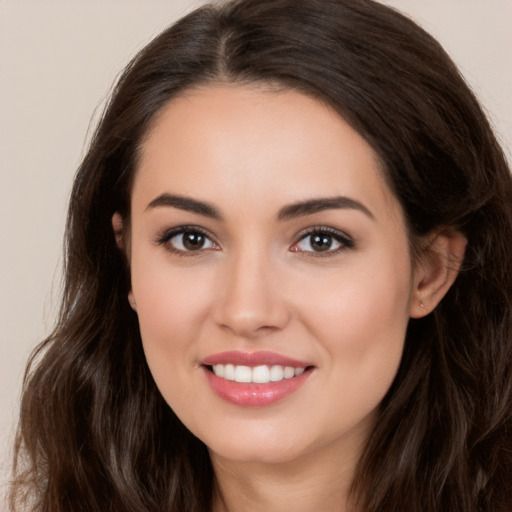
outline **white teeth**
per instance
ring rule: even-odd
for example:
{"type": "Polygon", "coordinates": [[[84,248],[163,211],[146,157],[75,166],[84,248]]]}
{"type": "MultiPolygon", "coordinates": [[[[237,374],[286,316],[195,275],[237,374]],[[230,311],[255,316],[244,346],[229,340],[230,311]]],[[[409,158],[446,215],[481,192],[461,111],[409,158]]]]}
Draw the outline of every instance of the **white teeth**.
{"type": "Polygon", "coordinates": [[[270,374],[270,380],[274,382],[274,381],[278,381],[283,380],[284,376],[284,370],[282,366],[281,366],[276,365],[271,367],[270,374]]]}
{"type": "Polygon", "coordinates": [[[284,370],[284,378],[287,379],[294,377],[295,373],[295,371],[293,367],[286,366],[284,370]]]}
{"type": "Polygon", "coordinates": [[[220,377],[224,378],[224,365],[222,364],[218,364],[213,366],[213,370],[215,374],[216,375],[220,377]]]}
{"type": "Polygon", "coordinates": [[[235,366],[232,364],[226,364],[224,367],[224,373],[223,377],[228,380],[235,380],[235,366]]]}
{"type": "Polygon", "coordinates": [[[266,366],[258,366],[253,368],[252,373],[252,382],[257,383],[266,383],[270,381],[270,371],[268,367],[266,366]]]}
{"type": "Polygon", "coordinates": [[[254,367],[240,365],[226,364],[215,364],[212,368],[215,375],[225,379],[242,383],[262,383],[275,382],[301,375],[305,371],[304,367],[295,368],[290,366],[272,365],[274,366],[261,365],[254,367]]]}
{"type": "Polygon", "coordinates": [[[246,366],[236,366],[235,369],[235,379],[233,379],[237,382],[248,383],[252,382],[252,370],[250,367],[246,366]]]}

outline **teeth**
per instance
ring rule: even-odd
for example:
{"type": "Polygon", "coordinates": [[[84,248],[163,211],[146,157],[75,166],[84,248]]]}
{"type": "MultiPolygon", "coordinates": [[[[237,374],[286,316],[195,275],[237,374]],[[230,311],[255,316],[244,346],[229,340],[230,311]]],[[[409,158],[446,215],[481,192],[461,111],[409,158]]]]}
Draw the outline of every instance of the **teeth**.
{"type": "Polygon", "coordinates": [[[294,377],[295,373],[295,371],[293,367],[288,367],[287,365],[284,370],[284,378],[287,379],[294,377]]]}
{"type": "Polygon", "coordinates": [[[235,369],[234,365],[230,364],[226,364],[224,367],[224,373],[223,377],[228,380],[235,380],[235,369]]]}
{"type": "Polygon", "coordinates": [[[252,382],[259,383],[266,383],[270,381],[270,371],[268,367],[266,366],[258,366],[253,368],[252,373],[252,382]]]}
{"type": "Polygon", "coordinates": [[[270,371],[270,380],[273,381],[279,381],[283,379],[284,377],[284,368],[281,366],[276,365],[272,367],[270,371]]]}
{"type": "Polygon", "coordinates": [[[274,365],[270,367],[265,365],[253,367],[229,364],[217,364],[212,366],[215,376],[242,383],[262,383],[275,382],[301,375],[305,369],[304,367],[295,368],[288,366],[274,365]]]}
{"type": "Polygon", "coordinates": [[[250,367],[246,366],[236,366],[235,369],[235,381],[238,382],[244,383],[248,383],[252,382],[252,371],[250,367]]]}
{"type": "Polygon", "coordinates": [[[224,366],[223,364],[218,364],[213,366],[213,370],[216,376],[223,378],[225,377],[224,366]]]}

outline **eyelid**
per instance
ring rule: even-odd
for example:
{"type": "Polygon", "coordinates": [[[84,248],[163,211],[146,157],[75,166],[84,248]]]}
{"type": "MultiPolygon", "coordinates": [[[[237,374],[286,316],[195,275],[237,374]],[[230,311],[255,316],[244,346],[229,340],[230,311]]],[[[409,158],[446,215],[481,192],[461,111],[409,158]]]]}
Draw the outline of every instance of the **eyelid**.
{"type": "Polygon", "coordinates": [[[307,255],[313,255],[316,257],[321,257],[332,256],[345,250],[354,248],[354,242],[351,236],[340,230],[327,226],[313,226],[315,227],[308,228],[302,231],[297,235],[296,240],[292,245],[290,249],[291,250],[303,240],[309,236],[312,236],[316,234],[327,234],[336,240],[341,246],[333,250],[327,250],[323,252],[319,251],[303,251],[301,250],[291,251],[307,255]]]}
{"type": "Polygon", "coordinates": [[[182,256],[197,256],[204,253],[206,251],[221,249],[218,243],[215,239],[208,231],[201,227],[194,225],[183,225],[181,226],[177,226],[169,229],[165,229],[156,236],[155,241],[156,244],[164,246],[170,252],[182,256]],[[195,251],[185,251],[172,246],[168,242],[175,236],[186,233],[187,232],[195,232],[202,235],[216,245],[217,249],[207,248],[202,248],[195,251]]]}
{"type": "MultiPolygon", "coordinates": [[[[168,229],[164,229],[156,236],[155,241],[156,244],[164,246],[169,252],[185,256],[196,256],[202,254],[206,251],[215,250],[220,250],[220,244],[216,241],[215,237],[202,227],[195,225],[182,225],[168,229]],[[188,231],[197,232],[212,242],[217,248],[202,248],[195,251],[188,251],[179,249],[168,244],[171,239],[176,236],[184,233],[188,231]]],[[[331,256],[343,251],[354,247],[354,242],[351,236],[340,230],[327,226],[314,226],[303,230],[297,235],[290,249],[290,251],[308,255],[321,256],[331,256]],[[319,251],[315,251],[293,250],[293,248],[306,238],[317,234],[327,234],[337,241],[341,246],[333,250],[319,251]]]]}

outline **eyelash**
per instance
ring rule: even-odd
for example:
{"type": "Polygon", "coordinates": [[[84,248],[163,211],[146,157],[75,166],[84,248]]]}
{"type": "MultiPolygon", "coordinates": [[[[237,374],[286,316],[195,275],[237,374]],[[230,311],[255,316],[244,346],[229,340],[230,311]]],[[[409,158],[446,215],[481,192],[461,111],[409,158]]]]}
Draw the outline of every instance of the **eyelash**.
{"type": "MultiPolygon", "coordinates": [[[[354,247],[354,242],[349,236],[342,232],[329,227],[319,226],[308,230],[299,235],[298,240],[292,244],[290,251],[306,256],[313,257],[326,257],[333,256],[341,252],[354,247]],[[333,250],[328,248],[324,251],[316,251],[312,250],[308,251],[295,249],[301,242],[316,235],[326,235],[337,242],[340,246],[333,250]]],[[[219,246],[205,230],[196,226],[180,226],[166,231],[157,237],[156,243],[164,246],[170,253],[186,257],[197,256],[203,253],[207,250],[220,250],[219,246]],[[196,250],[179,249],[169,243],[174,237],[188,233],[202,236],[216,247],[202,247],[196,250]]]]}
{"type": "Polygon", "coordinates": [[[187,257],[192,256],[196,256],[202,253],[206,250],[217,250],[218,245],[205,230],[196,226],[181,226],[166,231],[156,239],[156,243],[165,246],[166,250],[175,255],[187,257]],[[185,233],[189,233],[202,236],[216,246],[215,248],[204,248],[202,247],[195,251],[193,250],[185,250],[174,247],[170,242],[174,237],[185,234],[185,233]]]}
{"type": "Polygon", "coordinates": [[[354,242],[347,234],[332,228],[324,226],[319,226],[308,230],[300,235],[298,241],[293,244],[291,250],[295,252],[299,253],[305,256],[316,257],[328,257],[336,255],[348,249],[354,248],[354,242]],[[303,241],[316,235],[326,235],[341,245],[334,250],[330,249],[323,251],[300,251],[298,250],[294,251],[293,248],[299,245],[303,241]]]}

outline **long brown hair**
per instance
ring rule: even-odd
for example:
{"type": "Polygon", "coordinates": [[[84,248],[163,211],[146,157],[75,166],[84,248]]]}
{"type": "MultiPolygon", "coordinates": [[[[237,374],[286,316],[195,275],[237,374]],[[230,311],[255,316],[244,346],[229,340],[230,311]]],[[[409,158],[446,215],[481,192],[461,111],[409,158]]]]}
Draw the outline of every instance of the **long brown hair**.
{"type": "Polygon", "coordinates": [[[34,353],[26,374],[17,442],[11,505],[44,512],[210,511],[215,480],[206,447],[183,426],[159,394],[144,359],[136,315],[128,306],[129,270],[111,229],[111,217],[117,210],[129,221],[131,185],[142,140],[156,114],[173,97],[190,87],[212,83],[270,83],[301,91],[331,106],[366,139],[380,157],[390,187],[404,208],[413,251],[417,250],[415,239],[439,227],[461,231],[469,241],[460,277],[434,312],[421,320],[410,320],[401,367],[382,404],[378,424],[369,439],[355,475],[353,492],[365,512],[492,512],[512,510],[512,181],[506,160],[477,101],[440,45],[407,17],[372,0],[238,0],[219,7],[205,6],[186,16],[156,38],[132,60],[118,82],[75,179],[66,228],[64,297],[55,329],[34,353]]]}

